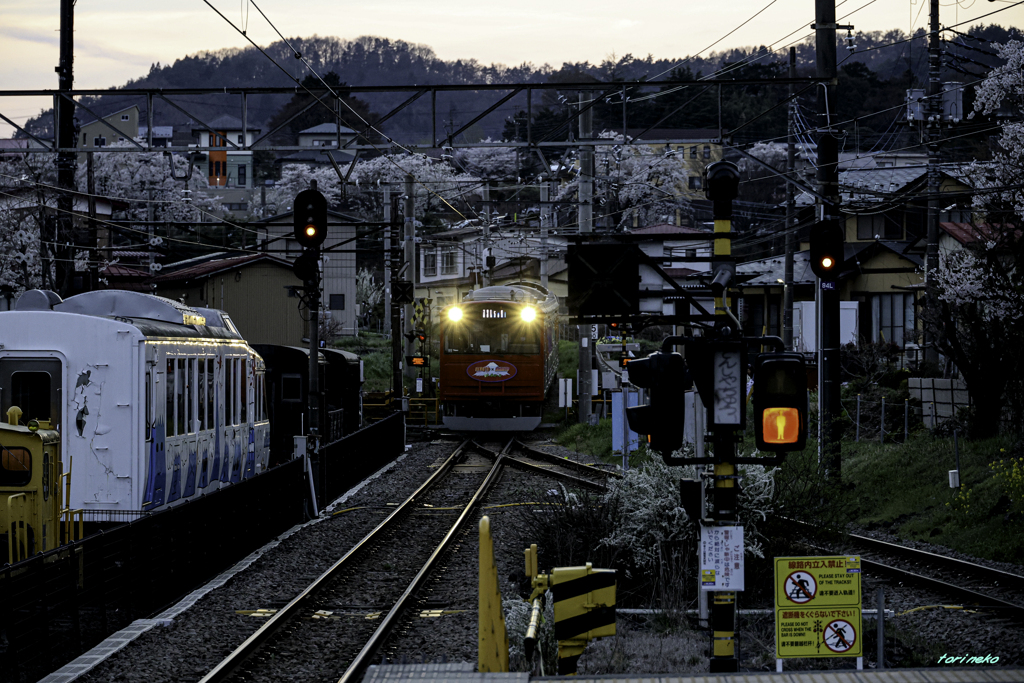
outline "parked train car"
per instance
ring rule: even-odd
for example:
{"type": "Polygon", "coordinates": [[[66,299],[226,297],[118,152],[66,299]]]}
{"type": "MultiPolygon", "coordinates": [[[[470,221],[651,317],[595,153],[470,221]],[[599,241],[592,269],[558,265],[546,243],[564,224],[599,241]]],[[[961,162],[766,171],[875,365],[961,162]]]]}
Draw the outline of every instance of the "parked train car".
{"type": "Polygon", "coordinates": [[[47,421],[57,435],[64,462],[73,464],[67,508],[84,510],[86,522],[123,521],[135,515],[164,508],[258,474],[268,467],[269,427],[265,402],[264,362],[241,336],[228,315],[213,309],[191,308],[174,301],[142,293],[111,290],[88,292],[62,300],[52,292],[37,290],[24,293],[12,311],[0,312],[0,413],[15,405],[23,411],[23,420],[47,421]]]}
{"type": "Polygon", "coordinates": [[[462,301],[444,308],[441,319],[439,396],[444,424],[453,430],[528,431],[540,425],[546,392],[556,376],[558,360],[556,331],[558,307],[557,297],[538,284],[524,282],[505,286],[491,286],[470,292],[462,301]]]}

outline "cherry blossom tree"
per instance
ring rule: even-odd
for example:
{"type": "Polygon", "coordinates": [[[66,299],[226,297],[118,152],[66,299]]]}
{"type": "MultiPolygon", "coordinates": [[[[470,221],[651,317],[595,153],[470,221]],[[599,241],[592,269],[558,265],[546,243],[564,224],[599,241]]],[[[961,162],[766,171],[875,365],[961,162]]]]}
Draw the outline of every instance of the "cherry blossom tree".
{"type": "Polygon", "coordinates": [[[1024,414],[1024,351],[1018,341],[1024,336],[1024,241],[1020,240],[1024,210],[1024,122],[1024,42],[1010,41],[996,48],[1005,65],[994,69],[978,87],[974,113],[989,116],[1012,108],[1015,119],[1004,123],[991,161],[976,162],[963,169],[966,178],[975,190],[973,206],[978,221],[972,227],[974,240],[963,249],[945,256],[936,274],[939,301],[938,318],[925,321],[938,331],[938,347],[955,362],[967,384],[975,407],[973,425],[977,436],[995,435],[1006,407],[1010,411],[1012,424],[1020,431],[1024,414]]]}

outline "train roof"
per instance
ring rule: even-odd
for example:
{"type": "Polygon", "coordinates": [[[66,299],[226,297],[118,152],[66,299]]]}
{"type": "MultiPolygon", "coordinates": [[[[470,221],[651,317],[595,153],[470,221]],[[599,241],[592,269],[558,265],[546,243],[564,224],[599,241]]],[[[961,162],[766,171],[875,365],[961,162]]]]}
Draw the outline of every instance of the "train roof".
{"type": "Polygon", "coordinates": [[[538,283],[526,282],[519,282],[506,285],[494,285],[471,291],[465,295],[462,302],[499,301],[522,303],[528,303],[539,306],[547,307],[551,305],[557,305],[557,297],[538,283]]]}
{"type": "Polygon", "coordinates": [[[17,301],[14,311],[51,311],[127,321],[136,327],[145,335],[151,337],[198,337],[241,340],[241,335],[227,314],[217,309],[193,308],[173,300],[145,293],[122,290],[97,290],[76,295],[64,300],[54,292],[46,290],[31,290],[25,292],[17,301]]]}

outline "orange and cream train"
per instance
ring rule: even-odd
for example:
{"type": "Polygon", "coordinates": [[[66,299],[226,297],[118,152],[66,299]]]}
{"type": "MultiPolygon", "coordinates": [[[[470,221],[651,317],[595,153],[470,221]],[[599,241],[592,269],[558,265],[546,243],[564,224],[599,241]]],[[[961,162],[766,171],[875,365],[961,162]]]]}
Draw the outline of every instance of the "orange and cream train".
{"type": "Polygon", "coordinates": [[[440,380],[439,395],[444,424],[453,430],[468,431],[527,431],[535,429],[541,422],[546,392],[556,376],[558,361],[557,334],[558,298],[537,283],[520,283],[487,287],[468,293],[461,302],[448,306],[442,311],[440,341],[440,380]]]}

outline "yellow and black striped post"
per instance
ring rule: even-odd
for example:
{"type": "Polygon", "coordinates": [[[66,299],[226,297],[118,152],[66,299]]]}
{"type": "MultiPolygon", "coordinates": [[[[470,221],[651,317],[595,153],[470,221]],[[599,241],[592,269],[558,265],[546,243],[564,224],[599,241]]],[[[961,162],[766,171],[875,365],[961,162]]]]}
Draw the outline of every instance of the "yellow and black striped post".
{"type": "MultiPolygon", "coordinates": [[[[732,203],[738,193],[739,174],[737,166],[725,160],[708,165],[705,171],[705,190],[707,198],[712,200],[715,238],[714,245],[712,292],[715,297],[715,326],[718,339],[740,338],[743,334],[738,321],[731,311],[728,290],[735,276],[735,262],[731,253],[731,227],[732,203]]],[[[737,498],[735,457],[736,453],[736,440],[735,427],[714,425],[713,430],[714,464],[712,524],[735,523],[737,498]]],[[[738,662],[735,657],[735,623],[736,593],[731,591],[716,592],[712,593],[709,627],[712,633],[710,669],[712,673],[738,671],[738,662]]]]}
{"type": "Polygon", "coordinates": [[[507,634],[501,601],[496,564],[494,559],[493,544],[488,516],[483,516],[479,524],[479,596],[478,619],[478,672],[509,672],[509,651],[507,634]]]}

